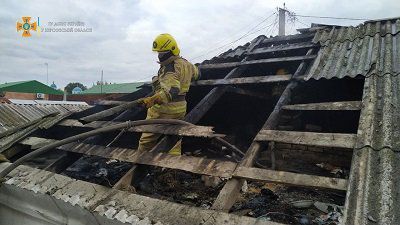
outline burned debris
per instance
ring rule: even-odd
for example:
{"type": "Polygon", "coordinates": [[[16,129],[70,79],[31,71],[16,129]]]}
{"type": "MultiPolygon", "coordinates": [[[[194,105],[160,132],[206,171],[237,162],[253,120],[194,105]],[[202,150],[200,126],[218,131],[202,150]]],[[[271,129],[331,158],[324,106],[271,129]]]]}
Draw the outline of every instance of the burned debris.
{"type": "MultiPolygon", "coordinates": [[[[100,209],[107,218],[128,222],[129,213],[144,214],[134,210],[123,200],[114,200],[116,195],[131,196],[132,202],[143,201],[155,202],[163,206],[181,207],[191,213],[191,218],[172,219],[168,214],[177,209],[152,209],[162,211],[164,224],[244,224],[364,224],[372,219],[391,225],[398,216],[397,183],[399,136],[399,58],[399,19],[366,22],[358,27],[325,27],[301,30],[301,34],[268,38],[260,35],[251,42],[199,64],[203,78],[193,83],[187,98],[189,111],[181,123],[155,121],[151,124],[138,124],[145,117],[145,109],[137,107],[136,100],[149,94],[151,88],[143,86],[141,90],[117,99],[102,101],[99,105],[73,113],[27,116],[23,124],[15,124],[18,129],[9,128],[1,133],[1,153],[14,162],[34,149],[41,149],[45,145],[76,136],[72,142],[55,145],[48,153],[28,162],[31,166],[83,181],[82,185],[100,186],[113,193],[84,209],[92,213],[100,209]],[[164,135],[149,153],[135,150],[141,132],[160,133],[164,135]],[[173,156],[166,153],[178,140],[183,136],[183,155],[173,156]],[[111,127],[119,128],[92,135],[79,135],[111,127]],[[227,218],[224,223],[219,218],[227,218]]],[[[1,113],[3,127],[14,120],[15,116],[1,113]]],[[[2,103],[0,110],[21,107],[2,103]]],[[[154,215],[148,215],[153,224],[163,219],[154,215]]]]}

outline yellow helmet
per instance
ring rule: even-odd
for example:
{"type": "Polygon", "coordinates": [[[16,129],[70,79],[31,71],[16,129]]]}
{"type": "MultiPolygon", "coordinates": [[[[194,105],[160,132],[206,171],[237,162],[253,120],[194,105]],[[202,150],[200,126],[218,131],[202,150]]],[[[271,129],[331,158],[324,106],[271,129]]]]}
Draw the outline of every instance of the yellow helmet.
{"type": "Polygon", "coordinates": [[[157,36],[153,42],[152,52],[153,51],[162,52],[166,51],[170,51],[174,54],[172,55],[179,55],[180,51],[180,50],[175,39],[169,34],[164,33],[166,34],[161,34],[157,36]]]}

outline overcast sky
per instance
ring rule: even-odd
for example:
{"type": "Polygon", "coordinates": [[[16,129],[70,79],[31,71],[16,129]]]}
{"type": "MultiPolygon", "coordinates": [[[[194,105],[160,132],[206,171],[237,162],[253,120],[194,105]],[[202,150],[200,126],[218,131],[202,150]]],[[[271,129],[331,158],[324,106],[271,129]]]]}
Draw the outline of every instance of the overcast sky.
{"type": "MultiPolygon", "coordinates": [[[[118,0],[102,1],[79,0],[75,1],[62,0],[40,1],[2,1],[0,9],[0,83],[33,79],[46,83],[46,63],[48,63],[49,75],[49,83],[55,82],[59,88],[70,82],[80,82],[89,87],[101,77],[101,70],[104,70],[104,81],[115,82],[149,81],[156,72],[158,67],[156,54],[151,51],[152,41],[158,33],[171,33],[179,43],[182,56],[194,62],[200,62],[238,45],[244,44],[261,34],[276,35],[275,16],[276,8],[286,3],[286,7],[299,15],[310,15],[375,19],[400,16],[400,4],[398,0],[378,0],[359,1],[337,0],[309,0],[305,1],[293,0],[280,1],[262,0],[251,1],[231,0],[171,1],[167,0],[131,1],[118,0]],[[92,32],[81,33],[77,32],[41,32],[40,34],[33,32],[31,38],[21,38],[21,32],[16,33],[16,23],[23,16],[32,16],[32,22],[38,19],[42,28],[51,28],[48,22],[83,22],[86,28],[91,28],[92,32]],[[232,44],[228,44],[245,35],[247,36],[232,44]]],[[[296,33],[295,28],[304,27],[312,22],[345,25],[357,25],[363,21],[322,19],[299,17],[300,22],[287,24],[288,33],[296,33]]]]}

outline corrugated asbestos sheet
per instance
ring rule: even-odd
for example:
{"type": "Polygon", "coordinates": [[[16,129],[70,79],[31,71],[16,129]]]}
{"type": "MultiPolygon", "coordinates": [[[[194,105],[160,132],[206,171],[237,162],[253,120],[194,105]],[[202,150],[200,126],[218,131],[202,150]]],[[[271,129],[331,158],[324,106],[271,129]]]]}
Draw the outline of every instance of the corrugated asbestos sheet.
{"type": "Polygon", "coordinates": [[[46,105],[42,104],[30,105],[6,104],[0,104],[0,133],[15,127],[21,126],[30,122],[37,120],[53,113],[57,113],[61,115],[83,110],[88,108],[90,106],[78,105],[46,105]]]}
{"type": "Polygon", "coordinates": [[[344,223],[349,225],[380,224],[391,225],[399,224],[400,218],[400,90],[399,61],[400,57],[399,44],[399,19],[391,22],[384,21],[368,23],[360,27],[364,33],[364,37],[353,28],[347,28],[343,31],[334,31],[330,33],[338,33],[329,37],[323,35],[319,38],[325,46],[319,59],[313,71],[323,71],[314,73],[310,77],[318,79],[322,77],[328,78],[361,75],[366,76],[364,87],[363,102],[358,131],[358,140],[354,151],[348,190],[347,192],[344,223]],[[326,56],[328,49],[332,56],[326,56]],[[353,46],[349,48],[341,46],[353,46]],[[344,62],[349,64],[344,66],[344,62]]]}
{"type": "Polygon", "coordinates": [[[386,74],[382,76],[379,74],[366,78],[364,91],[363,104],[358,133],[358,141],[357,146],[354,150],[351,174],[349,181],[346,203],[345,218],[346,224],[379,224],[392,225],[399,224],[400,218],[400,105],[400,76],[394,76],[394,74],[386,74]]]}
{"type": "Polygon", "coordinates": [[[320,43],[321,47],[317,57],[305,80],[311,79],[330,78],[356,77],[357,75],[366,76],[391,74],[393,76],[398,76],[400,72],[399,64],[400,58],[400,18],[384,21],[374,21],[363,24],[356,27],[348,27],[318,30],[313,40],[314,43],[320,43]]]}

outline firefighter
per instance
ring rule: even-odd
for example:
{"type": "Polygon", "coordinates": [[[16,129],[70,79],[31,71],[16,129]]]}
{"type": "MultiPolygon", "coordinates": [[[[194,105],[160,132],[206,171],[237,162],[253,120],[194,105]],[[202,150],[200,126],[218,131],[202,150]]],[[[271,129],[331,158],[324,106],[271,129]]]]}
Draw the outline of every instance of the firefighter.
{"type": "MultiPolygon", "coordinates": [[[[180,50],[174,38],[169,34],[160,34],[154,40],[152,49],[154,52],[158,52],[158,56],[160,67],[157,75],[152,78],[153,95],[145,98],[140,101],[148,110],[146,119],[183,119],[186,113],[187,103],[185,97],[190,88],[191,81],[199,79],[199,71],[197,67],[185,59],[179,56],[180,50]]],[[[138,150],[145,151],[150,151],[156,144],[161,135],[159,134],[147,133],[143,133],[139,141],[139,145],[138,150]]],[[[181,155],[181,140],[179,140],[175,146],[169,151],[169,154],[176,155],[181,155]]]]}

